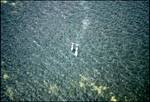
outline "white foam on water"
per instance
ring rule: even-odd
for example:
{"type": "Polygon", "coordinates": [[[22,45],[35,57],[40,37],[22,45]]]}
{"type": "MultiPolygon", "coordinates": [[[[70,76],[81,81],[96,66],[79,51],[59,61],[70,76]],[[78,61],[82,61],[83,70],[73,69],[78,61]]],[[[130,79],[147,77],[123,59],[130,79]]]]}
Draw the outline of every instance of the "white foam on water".
{"type": "Polygon", "coordinates": [[[83,26],[83,28],[85,31],[90,23],[89,19],[85,18],[86,19],[82,20],[83,26]]]}

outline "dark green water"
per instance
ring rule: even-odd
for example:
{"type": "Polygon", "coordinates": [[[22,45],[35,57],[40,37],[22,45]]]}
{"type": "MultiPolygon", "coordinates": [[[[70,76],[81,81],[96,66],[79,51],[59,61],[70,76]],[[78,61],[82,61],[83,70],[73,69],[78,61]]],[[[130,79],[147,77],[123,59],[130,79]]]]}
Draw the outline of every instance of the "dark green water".
{"type": "Polygon", "coordinates": [[[65,100],[78,101],[89,101],[87,100],[100,101],[149,101],[149,1],[118,1],[114,2],[110,1],[94,1],[82,2],[69,1],[64,2],[60,1],[46,1],[28,2],[30,1],[23,2],[19,1],[13,2],[7,1],[9,2],[1,2],[1,100],[4,101],[12,100],[17,101],[50,101],[54,100],[59,101],[65,100]],[[74,53],[71,52],[71,43],[73,42],[79,44],[79,57],[74,56],[74,53]]]}

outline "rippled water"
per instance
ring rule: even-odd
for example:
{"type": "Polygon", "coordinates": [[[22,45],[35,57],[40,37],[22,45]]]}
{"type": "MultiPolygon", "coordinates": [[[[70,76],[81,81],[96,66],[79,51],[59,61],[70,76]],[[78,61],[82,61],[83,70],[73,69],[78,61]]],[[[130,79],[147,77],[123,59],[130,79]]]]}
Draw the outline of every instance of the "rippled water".
{"type": "Polygon", "coordinates": [[[1,79],[2,83],[1,88],[2,95],[1,97],[2,101],[10,100],[21,101],[25,100],[29,101],[72,100],[89,101],[87,100],[116,101],[114,100],[123,101],[149,101],[149,25],[149,1],[114,1],[116,2],[109,1],[103,2],[105,1],[57,1],[42,1],[32,2],[28,1],[24,2],[20,1],[14,2],[9,1],[7,2],[1,2],[1,79]],[[79,44],[79,57],[74,56],[74,52],[71,52],[71,44],[74,43],[79,44]]]}

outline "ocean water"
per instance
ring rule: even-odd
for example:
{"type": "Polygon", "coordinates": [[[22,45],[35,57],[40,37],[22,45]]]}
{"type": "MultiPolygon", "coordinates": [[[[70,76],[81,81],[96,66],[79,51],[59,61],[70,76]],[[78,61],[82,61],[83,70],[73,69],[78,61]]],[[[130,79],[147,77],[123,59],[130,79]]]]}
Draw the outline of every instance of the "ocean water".
{"type": "Polygon", "coordinates": [[[18,1],[14,2],[8,1],[1,1],[1,100],[4,101],[66,101],[125,101],[149,101],[149,1],[31,1],[18,1]],[[79,55],[77,58],[71,50],[71,43],[79,44],[79,55]]]}

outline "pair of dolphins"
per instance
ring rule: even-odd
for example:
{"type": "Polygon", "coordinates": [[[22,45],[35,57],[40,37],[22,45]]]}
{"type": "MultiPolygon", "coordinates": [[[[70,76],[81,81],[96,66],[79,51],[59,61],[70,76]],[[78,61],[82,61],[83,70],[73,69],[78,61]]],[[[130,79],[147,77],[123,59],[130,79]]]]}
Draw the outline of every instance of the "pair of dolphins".
{"type": "Polygon", "coordinates": [[[79,47],[78,49],[79,44],[72,43],[71,47],[71,51],[75,52],[75,54],[73,55],[78,56],[78,51],[79,47]],[[74,47],[74,45],[75,45],[75,46],[74,47]]]}

